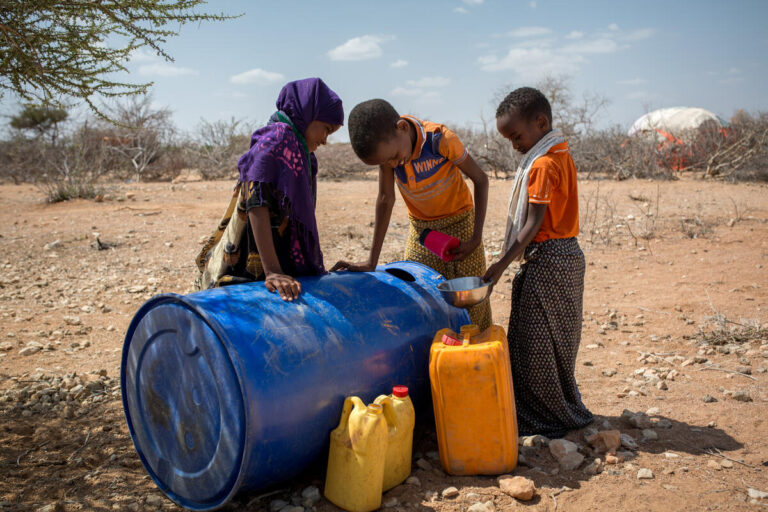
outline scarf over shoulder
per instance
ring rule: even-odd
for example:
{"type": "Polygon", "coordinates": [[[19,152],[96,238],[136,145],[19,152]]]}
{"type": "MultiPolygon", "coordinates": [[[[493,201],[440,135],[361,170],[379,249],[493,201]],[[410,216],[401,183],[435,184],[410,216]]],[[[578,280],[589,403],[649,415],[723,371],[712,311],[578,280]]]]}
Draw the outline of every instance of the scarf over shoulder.
{"type": "Polygon", "coordinates": [[[276,104],[278,110],[270,119],[269,124],[255,131],[252,135],[250,149],[238,160],[239,182],[256,190],[254,183],[269,184],[276,193],[280,210],[291,222],[290,231],[291,257],[297,275],[313,275],[325,273],[315,216],[317,163],[314,153],[309,154],[304,138],[304,134],[308,125],[315,120],[335,125],[343,124],[344,115],[341,99],[318,77],[287,83],[281,91],[276,104]]]}

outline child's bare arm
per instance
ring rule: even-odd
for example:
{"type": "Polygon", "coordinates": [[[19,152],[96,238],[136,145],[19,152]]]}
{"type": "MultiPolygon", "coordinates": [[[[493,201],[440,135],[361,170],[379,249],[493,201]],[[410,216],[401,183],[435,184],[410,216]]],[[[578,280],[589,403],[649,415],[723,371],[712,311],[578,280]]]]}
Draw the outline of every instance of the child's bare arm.
{"type": "Polygon", "coordinates": [[[290,301],[298,297],[301,291],[301,284],[291,276],[284,274],[275,250],[272,235],[268,207],[255,207],[248,210],[248,216],[265,275],[265,285],[270,292],[277,291],[283,300],[290,301]]]}
{"type": "Polygon", "coordinates": [[[455,249],[449,252],[454,256],[454,260],[462,260],[470,255],[478,246],[482,241],[482,234],[487,207],[489,183],[486,175],[469,154],[466,159],[457,167],[473,182],[474,188],[474,196],[475,214],[472,239],[464,242],[455,249]]]}
{"type": "Polygon", "coordinates": [[[374,270],[378,262],[383,243],[388,227],[393,207],[395,202],[394,179],[394,172],[392,168],[388,166],[380,166],[379,173],[379,189],[375,209],[375,221],[373,238],[368,260],[365,262],[356,264],[342,260],[336,263],[330,270],[333,271],[346,269],[352,271],[370,271],[374,270]]]}
{"type": "Polygon", "coordinates": [[[508,266],[527,246],[539,231],[546,213],[547,205],[543,204],[529,203],[527,211],[526,221],[523,227],[507,252],[502,257],[499,261],[490,266],[483,277],[483,280],[490,281],[495,285],[501,277],[508,266]]]}

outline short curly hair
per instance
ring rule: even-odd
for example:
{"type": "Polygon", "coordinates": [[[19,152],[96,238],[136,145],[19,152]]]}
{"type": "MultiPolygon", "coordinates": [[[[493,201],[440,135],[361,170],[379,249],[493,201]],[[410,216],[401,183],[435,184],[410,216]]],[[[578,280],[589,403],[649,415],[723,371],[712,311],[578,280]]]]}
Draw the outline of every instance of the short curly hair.
{"type": "Polygon", "coordinates": [[[549,122],[552,123],[552,115],[551,106],[545,95],[535,88],[527,87],[523,87],[514,90],[507,95],[499,104],[496,112],[497,119],[506,114],[516,111],[527,121],[534,119],[539,115],[545,115],[549,122]]]}
{"type": "Polygon", "coordinates": [[[375,154],[379,143],[387,141],[396,131],[396,126],[400,116],[391,104],[382,99],[371,99],[355,106],[349,114],[348,127],[351,145],[356,155],[363,160],[370,158],[375,154]]]}

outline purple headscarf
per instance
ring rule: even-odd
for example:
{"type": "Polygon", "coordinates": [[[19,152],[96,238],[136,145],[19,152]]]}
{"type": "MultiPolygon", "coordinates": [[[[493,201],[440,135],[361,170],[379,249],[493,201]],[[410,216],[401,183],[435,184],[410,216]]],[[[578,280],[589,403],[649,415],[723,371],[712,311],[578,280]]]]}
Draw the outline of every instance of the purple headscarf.
{"type": "Polygon", "coordinates": [[[276,102],[277,109],[285,113],[293,122],[297,130],[303,135],[308,125],[314,120],[325,122],[334,125],[343,125],[344,115],[341,99],[319,78],[310,78],[287,83],[282,89],[276,102]]]}
{"type": "MultiPolygon", "coordinates": [[[[239,181],[246,186],[255,182],[272,185],[280,202],[279,210],[290,219],[289,231],[292,263],[296,275],[313,275],[325,273],[315,214],[315,199],[317,163],[313,152],[307,161],[306,146],[295,134],[290,124],[278,121],[275,113],[268,124],[253,133],[250,150],[239,159],[238,166],[240,176],[239,181]]],[[[287,83],[282,89],[276,103],[279,112],[288,117],[297,131],[303,136],[308,125],[315,120],[337,125],[343,124],[344,114],[341,100],[320,78],[311,78],[287,83]]]]}

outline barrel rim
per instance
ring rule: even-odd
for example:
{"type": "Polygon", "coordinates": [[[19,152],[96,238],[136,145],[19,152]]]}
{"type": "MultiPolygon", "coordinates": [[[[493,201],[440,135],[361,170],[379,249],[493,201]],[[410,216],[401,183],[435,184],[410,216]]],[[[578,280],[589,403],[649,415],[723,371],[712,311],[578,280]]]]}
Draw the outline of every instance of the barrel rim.
{"type": "MultiPolygon", "coordinates": [[[[202,309],[189,302],[184,295],[173,293],[165,293],[154,296],[143,304],[133,317],[125,336],[121,358],[121,395],[123,410],[131,439],[142,464],[149,475],[161,491],[173,501],[184,508],[203,511],[215,510],[223,506],[233,498],[241,487],[246,459],[245,455],[250,449],[252,444],[248,435],[244,435],[242,449],[238,455],[239,461],[238,465],[237,476],[224,497],[209,504],[205,504],[192,501],[181,496],[172,490],[166,483],[159,479],[148,463],[143,451],[137,444],[134,426],[129,413],[126,390],[126,364],[131,341],[138,325],[148,312],[163,304],[178,304],[197,316],[210,328],[220,341],[235,373],[236,379],[243,404],[247,404],[247,396],[246,389],[243,385],[243,376],[230,351],[231,343],[224,329],[202,309]]],[[[249,408],[243,406],[241,413],[243,420],[244,433],[248,430],[251,421],[249,408]]]]}

